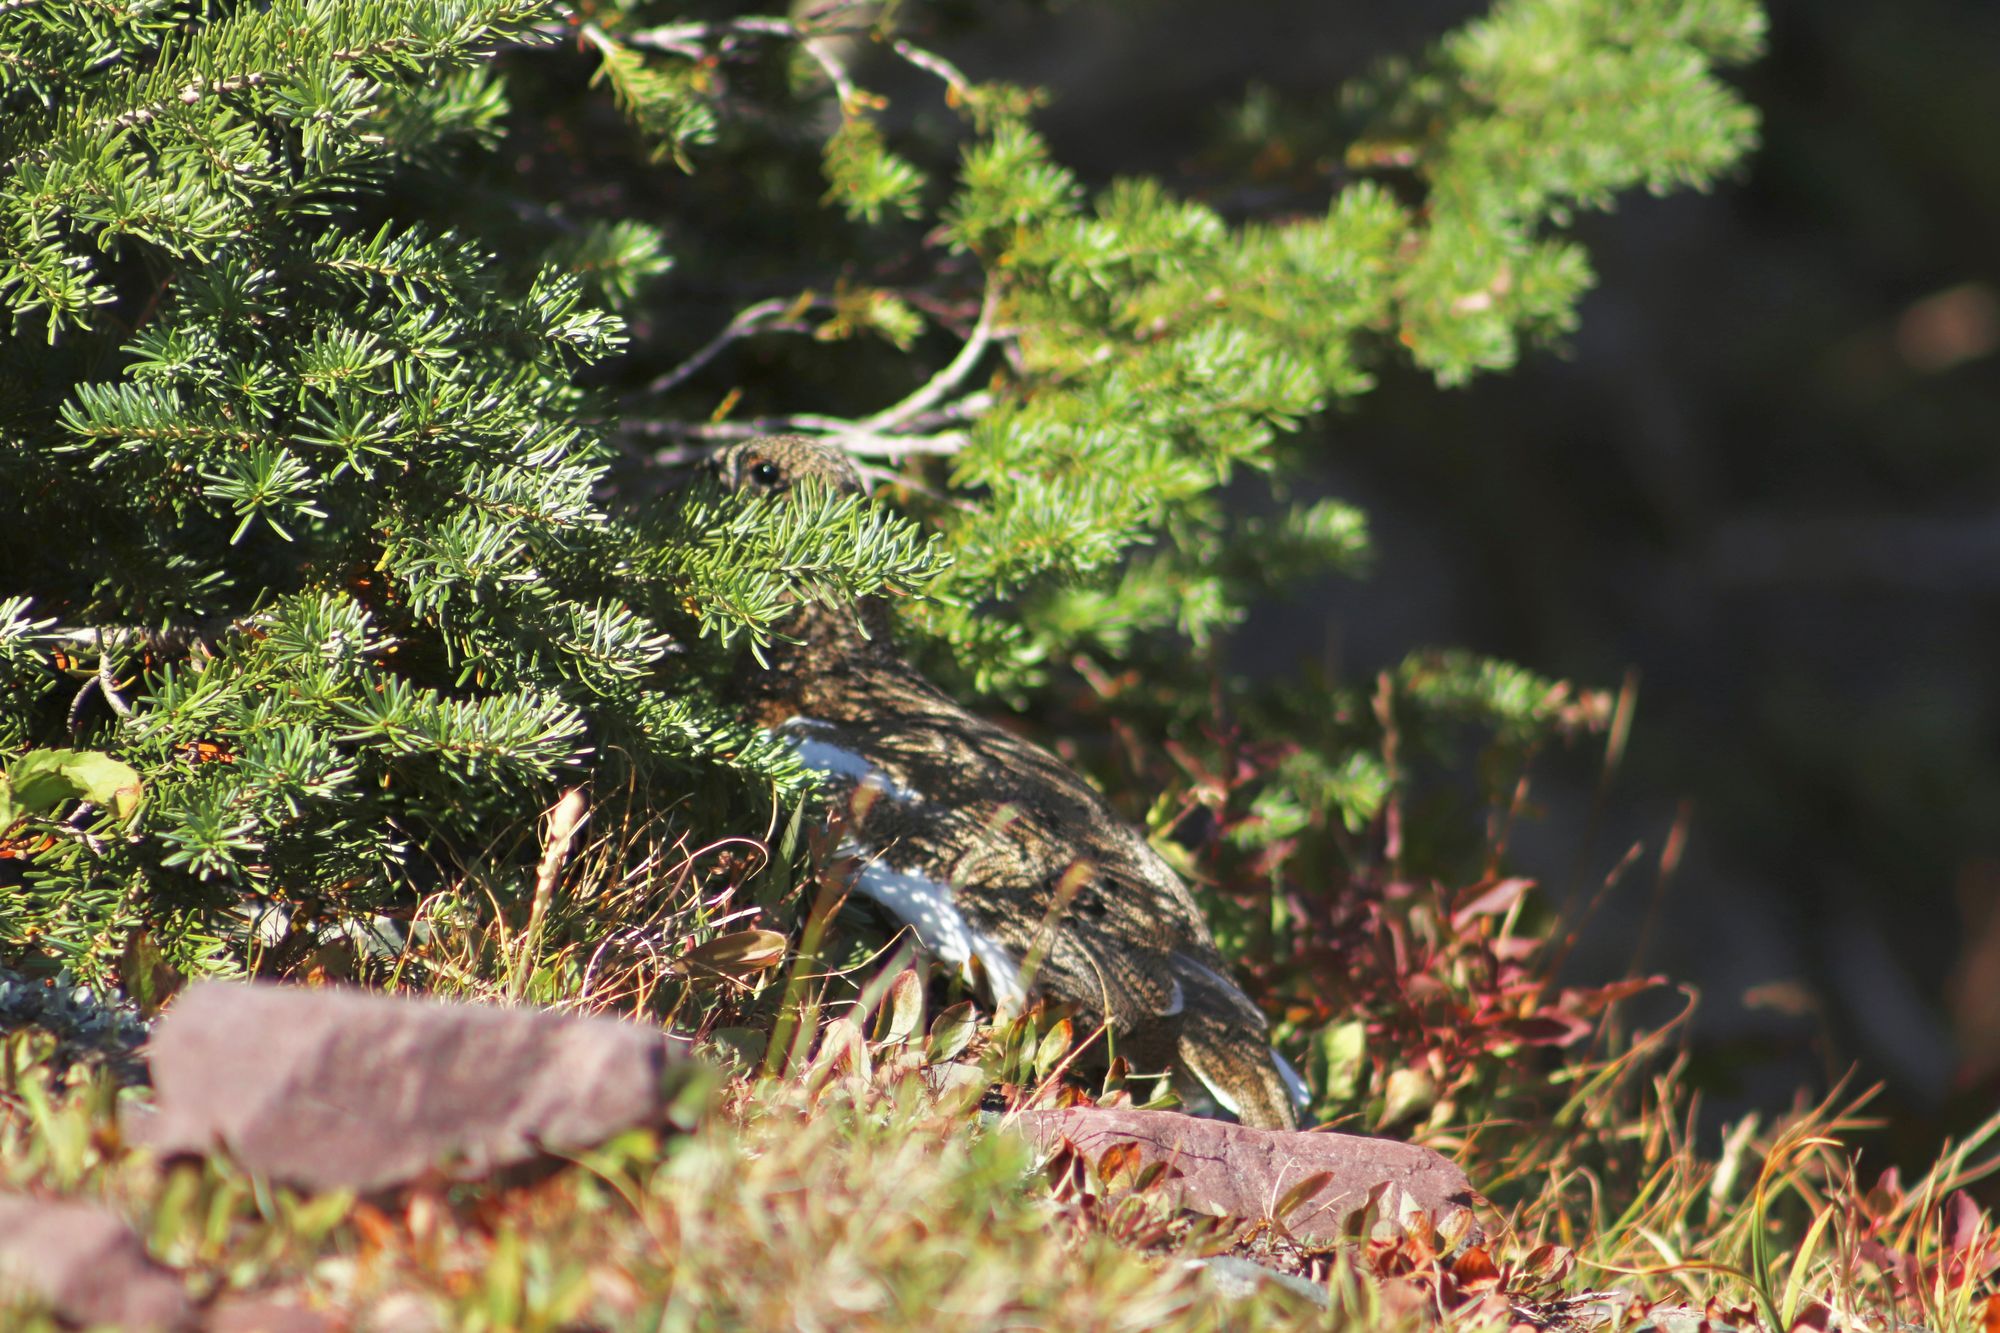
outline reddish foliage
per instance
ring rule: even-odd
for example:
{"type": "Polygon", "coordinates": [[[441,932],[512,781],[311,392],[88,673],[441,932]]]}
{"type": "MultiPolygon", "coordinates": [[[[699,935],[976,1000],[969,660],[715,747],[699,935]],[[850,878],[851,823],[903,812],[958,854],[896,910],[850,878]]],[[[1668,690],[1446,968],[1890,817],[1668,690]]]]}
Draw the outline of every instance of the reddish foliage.
{"type": "MultiPolygon", "coordinates": [[[[1895,1167],[1883,1171],[1875,1186],[1859,1198],[1861,1257],[1883,1270],[1899,1298],[1940,1286],[1955,1289],[1989,1280],[2000,1268],[2000,1238],[1989,1228],[1982,1210],[1965,1190],[1955,1190],[1946,1197],[1933,1218],[1923,1219],[1938,1239],[1936,1259],[1927,1263],[1897,1246],[1912,1230],[1907,1207],[1908,1197],[1895,1167]]],[[[1993,1310],[1983,1307],[1988,1327],[1995,1327],[1993,1310]]]]}
{"type": "Polygon", "coordinates": [[[1392,882],[1373,894],[1358,884],[1319,917],[1347,965],[1343,970],[1350,1008],[1368,1016],[1372,1050],[1381,1041],[1401,1052],[1404,1063],[1456,1069],[1481,1057],[1523,1046],[1571,1046],[1589,1036],[1603,1010],[1616,1000],[1663,982],[1652,977],[1599,988],[1554,988],[1548,983],[1547,943],[1504,934],[1496,884],[1488,882],[1463,890],[1457,909],[1444,889],[1392,882]]]}
{"type": "MultiPolygon", "coordinates": [[[[1474,784],[1487,807],[1486,837],[1467,844],[1461,833],[1479,822],[1461,809],[1433,819],[1427,801],[1464,795],[1464,782],[1431,780],[1448,769],[1435,726],[1398,733],[1425,708],[1396,697],[1387,676],[1373,697],[1336,690],[1306,706],[1323,710],[1290,729],[1269,717],[1239,724],[1223,686],[1212,691],[1206,717],[1194,722],[1181,711],[1188,689],[1130,670],[1111,672],[1083,655],[1071,661],[1085,684],[1064,700],[1080,716],[1055,724],[1061,734],[1114,734],[1112,791],[1166,793],[1169,837],[1186,850],[1208,917],[1248,992],[1280,1020],[1277,1037],[1319,1090],[1321,1118],[1354,1115],[1377,1131],[1412,1120],[1448,1101],[1489,1116],[1533,1116],[1551,1094],[1540,1052],[1575,1051],[1599,1032],[1613,1004],[1665,982],[1650,976],[1598,987],[1561,987],[1551,981],[1572,941],[1535,910],[1531,881],[1502,874],[1507,828],[1528,803],[1525,765],[1543,741],[1605,729],[1612,715],[1611,696],[1553,687],[1534,724],[1464,714],[1465,727],[1485,735],[1474,784]],[[1343,739],[1390,779],[1386,801],[1363,830],[1347,827],[1325,767],[1343,739]]],[[[1461,760],[1470,734],[1442,742],[1461,760]]],[[[1073,762],[1088,759],[1077,744],[1059,745],[1073,762]]]]}
{"type": "MultiPolygon", "coordinates": [[[[1376,964],[1353,969],[1358,1006],[1376,1016],[1370,1032],[1393,1041],[1412,1056],[1440,1051],[1448,1068],[1520,1046],[1571,1047],[1592,1035],[1606,1010],[1619,1001],[1665,983],[1663,976],[1632,978],[1597,987],[1555,987],[1549,978],[1567,941],[1514,935],[1489,881],[1462,890],[1457,907],[1445,889],[1391,883],[1379,894],[1356,893],[1332,924],[1348,953],[1376,964]]],[[[1530,887],[1525,881],[1510,881],[1521,892],[1530,887]]]]}
{"type": "MultiPolygon", "coordinates": [[[[1264,820],[1258,797],[1284,785],[1282,769],[1299,748],[1289,742],[1256,740],[1218,723],[1194,743],[1168,742],[1155,752],[1127,733],[1127,754],[1150,765],[1145,777],[1161,786],[1177,782],[1185,790],[1176,828],[1198,833],[1198,854],[1226,908],[1233,904],[1253,923],[1270,921],[1273,895],[1282,903],[1282,925],[1254,937],[1238,965],[1294,1029],[1311,1031],[1357,1021],[1364,1024],[1373,1090],[1380,1095],[1389,1070],[1423,1070],[1441,1097],[1490,1075],[1501,1079],[1524,1067],[1517,1056],[1523,1048],[1570,1049],[1590,1039],[1613,1004],[1666,982],[1653,975],[1594,987],[1557,987],[1551,980],[1570,941],[1559,934],[1517,932],[1516,922],[1529,905],[1532,881],[1491,873],[1458,890],[1396,874],[1385,851],[1348,836],[1323,813],[1296,837],[1247,838],[1264,820]],[[1325,866],[1303,848],[1345,847],[1345,864],[1325,866]]],[[[1523,1092],[1539,1086],[1521,1079],[1523,1092]]]]}
{"type": "Polygon", "coordinates": [[[1405,1305],[1428,1309],[1447,1319],[1509,1317],[1510,1324],[1546,1325],[1545,1314],[1570,1302],[1561,1294],[1577,1265],[1573,1251],[1551,1244],[1540,1245],[1518,1260],[1503,1262],[1483,1244],[1467,1244],[1458,1229],[1433,1229],[1428,1219],[1418,1214],[1399,1227],[1376,1226],[1362,1253],[1367,1270],[1389,1290],[1402,1290],[1405,1305]]]}

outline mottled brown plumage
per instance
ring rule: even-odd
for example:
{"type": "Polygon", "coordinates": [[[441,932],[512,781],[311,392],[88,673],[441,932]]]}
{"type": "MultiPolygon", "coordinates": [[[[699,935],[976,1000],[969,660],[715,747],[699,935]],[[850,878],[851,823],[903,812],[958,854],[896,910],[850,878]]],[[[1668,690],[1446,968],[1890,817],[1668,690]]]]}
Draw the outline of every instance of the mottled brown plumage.
{"type": "MultiPolygon", "coordinates": [[[[1297,1122],[1286,1074],[1268,1047],[1265,1017],[1233,981],[1186,886],[1133,825],[1119,817],[1098,793],[1051,753],[974,715],[929,682],[894,650],[885,607],[870,599],[856,611],[805,603],[782,630],[797,642],[778,644],[745,679],[746,706],[757,722],[786,736],[855,812],[850,832],[865,863],[855,886],[912,925],[927,948],[949,961],[976,967],[996,1005],[1022,999],[1014,969],[1037,943],[1045,952],[1033,986],[1112,1021],[1120,1048],[1135,1067],[1183,1071],[1248,1124],[1289,1128],[1297,1122]],[[1066,893],[1070,900],[1049,928],[1052,906],[1066,893]]],[[[752,439],[717,454],[713,471],[729,487],[778,499],[805,477],[839,490],[861,490],[861,479],[844,452],[806,437],[752,439]]]]}

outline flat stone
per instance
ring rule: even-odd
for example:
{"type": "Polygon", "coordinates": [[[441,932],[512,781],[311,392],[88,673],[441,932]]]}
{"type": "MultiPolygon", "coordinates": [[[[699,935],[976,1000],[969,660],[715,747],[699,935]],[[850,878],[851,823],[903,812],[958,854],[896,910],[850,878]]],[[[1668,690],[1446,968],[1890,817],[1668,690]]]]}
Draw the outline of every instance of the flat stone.
{"type": "Polygon", "coordinates": [[[226,1153],[253,1172],[305,1189],[371,1192],[402,1185],[440,1168],[459,1176],[483,1174],[555,1152],[586,1148],[630,1127],[665,1122],[691,1079],[704,1072],[661,1032],[612,1019],[388,996],[344,988],[205,982],[190,987],[159,1022],[148,1050],[157,1112],[129,1123],[134,1140],[165,1153],[226,1153]]]}
{"type": "Polygon", "coordinates": [[[1139,1168],[1163,1161],[1172,1168],[1157,1187],[1177,1206],[1205,1214],[1261,1220],[1311,1177],[1324,1173],[1324,1181],[1294,1202],[1281,1221],[1296,1239],[1331,1244],[1346,1235],[1349,1221],[1379,1192],[1381,1214],[1396,1221],[1419,1209],[1438,1223],[1481,1202],[1461,1169],[1436,1152],[1399,1141],[1338,1133],[1264,1130],[1167,1111],[1076,1108],[1020,1112],[1013,1122],[1049,1153],[1066,1142],[1094,1167],[1108,1149],[1127,1143],[1137,1148],[1139,1168]]]}
{"type": "Polygon", "coordinates": [[[193,1328],[193,1315],[180,1277],[151,1258],[137,1234],[117,1215],[89,1203],[47,1200],[0,1193],[0,1291],[37,1298],[59,1317],[74,1324],[171,1333],[193,1328]]]}
{"type": "Polygon", "coordinates": [[[1227,1298],[1239,1300],[1255,1294],[1264,1287],[1275,1283],[1323,1309],[1330,1308],[1331,1298],[1328,1289],[1295,1275],[1280,1272],[1239,1256],[1221,1255],[1187,1261],[1187,1266],[1199,1273],[1204,1284],[1227,1298]]]}
{"type": "Polygon", "coordinates": [[[332,1333],[341,1326],[331,1316],[275,1297],[259,1295],[237,1295],[223,1297],[209,1311],[201,1326],[203,1333],[332,1333]]]}
{"type": "Polygon", "coordinates": [[[391,1292],[362,1313],[357,1326],[372,1333],[442,1333],[446,1326],[444,1317],[435,1300],[409,1292],[391,1292]]]}

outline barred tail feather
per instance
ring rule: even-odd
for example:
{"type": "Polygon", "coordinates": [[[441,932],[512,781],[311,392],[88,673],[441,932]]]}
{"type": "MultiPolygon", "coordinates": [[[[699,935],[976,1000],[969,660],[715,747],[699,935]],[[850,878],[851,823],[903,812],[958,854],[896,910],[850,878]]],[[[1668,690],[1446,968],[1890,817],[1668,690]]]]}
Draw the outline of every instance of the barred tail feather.
{"type": "Polygon", "coordinates": [[[1199,1041],[1191,1034],[1183,1034],[1178,1046],[1179,1064],[1221,1107],[1251,1127],[1289,1130],[1298,1128],[1297,1097],[1262,1042],[1221,1045],[1199,1041]]]}

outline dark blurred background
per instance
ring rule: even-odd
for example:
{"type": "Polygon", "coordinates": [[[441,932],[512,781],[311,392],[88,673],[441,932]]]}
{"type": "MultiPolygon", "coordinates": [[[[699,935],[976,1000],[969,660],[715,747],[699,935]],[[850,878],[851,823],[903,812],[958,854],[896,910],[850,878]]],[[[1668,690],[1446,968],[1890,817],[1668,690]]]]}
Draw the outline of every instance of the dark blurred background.
{"type": "MultiPolygon", "coordinates": [[[[1354,676],[1426,645],[1463,645],[1596,686],[1639,678],[1637,727],[1608,804],[1594,814],[1595,757],[1555,764],[1537,789],[1545,815],[1518,845],[1524,866],[1560,892],[1591,889],[1635,840],[1653,856],[1685,807],[1688,854],[1663,890],[1650,869],[1632,875],[1593,918],[1575,966],[1602,977],[1638,963],[1699,984],[1697,1067],[1725,1106],[1774,1105],[1858,1062],[1916,1148],[1993,1111],[2000,1088],[2000,455],[2000,5],[1988,0],[1777,0],[1766,58],[1733,77],[1764,114],[1763,147],[1740,177],[1707,196],[1635,197],[1580,226],[1601,278],[1569,347],[1534,354],[1520,371],[1445,393],[1409,371],[1322,423],[1314,483],[1371,511],[1381,558],[1372,580],[1317,588],[1312,607],[1252,619],[1244,663],[1331,653],[1354,676]]],[[[1415,52],[1483,4],[1130,0],[991,13],[955,49],[974,71],[1058,90],[1041,120],[1062,158],[1096,184],[1117,172],[1156,171],[1220,207],[1323,203],[1340,178],[1337,86],[1386,52],[1415,52]],[[1284,173],[1232,171],[1259,134],[1281,142],[1284,173]]]]}

